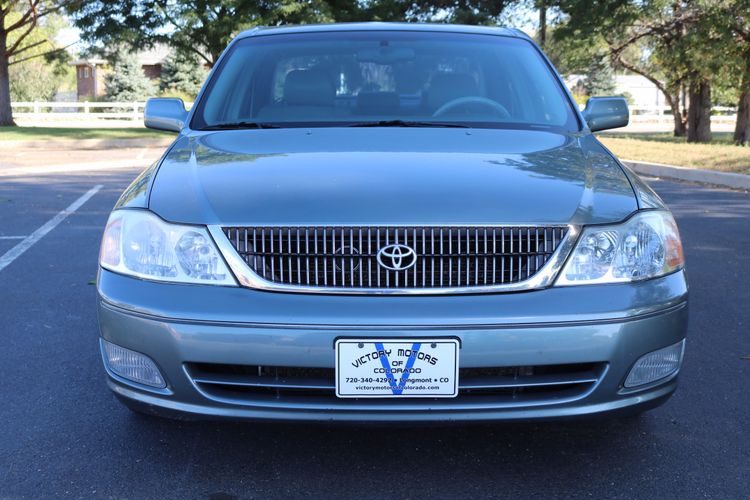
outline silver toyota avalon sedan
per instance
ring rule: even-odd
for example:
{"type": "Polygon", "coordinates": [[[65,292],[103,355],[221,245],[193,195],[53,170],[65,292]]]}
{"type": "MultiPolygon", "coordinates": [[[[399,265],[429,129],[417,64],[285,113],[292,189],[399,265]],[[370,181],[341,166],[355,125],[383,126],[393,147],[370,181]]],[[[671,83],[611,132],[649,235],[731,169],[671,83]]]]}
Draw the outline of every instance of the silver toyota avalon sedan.
{"type": "Polygon", "coordinates": [[[150,128],[179,132],[171,147],[123,193],[107,222],[101,247],[97,302],[102,356],[109,386],[128,407],[140,412],[179,417],[284,420],[382,422],[524,420],[638,413],[664,402],[675,391],[685,344],[688,290],[681,242],[673,216],[654,192],[600,144],[592,132],[627,125],[629,109],[621,97],[592,97],[581,114],[548,59],[529,38],[517,30],[481,27],[373,23],[258,29],[242,33],[228,45],[189,113],[178,99],[151,99],[144,118],[150,128]]]}

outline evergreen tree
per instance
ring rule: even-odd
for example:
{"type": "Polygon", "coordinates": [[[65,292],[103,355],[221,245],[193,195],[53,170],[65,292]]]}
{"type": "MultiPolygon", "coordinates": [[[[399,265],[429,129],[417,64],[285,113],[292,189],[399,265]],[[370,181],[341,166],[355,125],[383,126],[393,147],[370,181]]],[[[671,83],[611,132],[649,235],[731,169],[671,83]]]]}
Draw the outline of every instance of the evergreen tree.
{"type": "Polygon", "coordinates": [[[151,81],[144,73],[135,53],[129,51],[121,50],[117,52],[115,65],[112,72],[105,77],[105,93],[107,101],[116,101],[127,102],[144,100],[157,92],[155,86],[151,81]]]}
{"type": "Polygon", "coordinates": [[[613,71],[608,56],[601,54],[596,54],[593,58],[585,74],[584,89],[588,96],[595,96],[612,95],[615,90],[615,80],[613,71]]]}
{"type": "Polygon", "coordinates": [[[175,91],[187,94],[191,96],[196,96],[207,75],[207,71],[199,59],[196,54],[187,54],[177,51],[173,51],[168,56],[163,66],[160,84],[160,89],[162,92],[169,91],[175,91]]]}

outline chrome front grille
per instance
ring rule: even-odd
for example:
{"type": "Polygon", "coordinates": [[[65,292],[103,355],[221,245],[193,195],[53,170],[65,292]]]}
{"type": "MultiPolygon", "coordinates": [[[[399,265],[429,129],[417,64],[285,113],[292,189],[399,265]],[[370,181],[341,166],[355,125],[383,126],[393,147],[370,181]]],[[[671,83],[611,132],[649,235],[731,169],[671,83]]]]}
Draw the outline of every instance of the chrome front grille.
{"type": "Polygon", "coordinates": [[[473,289],[522,283],[534,277],[547,263],[565,240],[570,228],[566,226],[535,227],[224,227],[221,231],[245,263],[255,274],[267,282],[284,286],[341,290],[388,290],[473,289]],[[415,262],[409,268],[397,270],[388,269],[378,257],[378,253],[390,244],[414,250],[415,262]]]}
{"type": "Polygon", "coordinates": [[[338,410],[364,410],[387,405],[389,410],[409,410],[446,408],[481,409],[562,403],[584,397],[592,391],[607,369],[606,363],[589,363],[554,365],[459,368],[459,395],[455,398],[340,399],[335,396],[335,370],[331,368],[315,368],[233,365],[205,363],[188,363],[185,368],[191,379],[205,396],[217,401],[234,404],[272,407],[338,410]]]}

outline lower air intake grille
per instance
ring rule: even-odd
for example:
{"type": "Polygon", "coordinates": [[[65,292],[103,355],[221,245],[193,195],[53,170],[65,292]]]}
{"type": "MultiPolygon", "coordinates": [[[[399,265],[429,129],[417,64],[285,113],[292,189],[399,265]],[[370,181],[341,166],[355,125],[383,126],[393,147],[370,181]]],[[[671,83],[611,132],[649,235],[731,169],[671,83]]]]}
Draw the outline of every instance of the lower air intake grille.
{"type": "Polygon", "coordinates": [[[335,394],[335,370],[331,368],[308,368],[191,363],[186,366],[188,374],[203,394],[212,399],[233,404],[291,407],[321,408],[345,410],[370,408],[385,405],[394,410],[405,409],[467,407],[503,407],[523,405],[553,404],[581,398],[590,392],[605,373],[606,363],[590,363],[555,365],[471,368],[460,368],[459,373],[459,394],[456,398],[338,399],[335,394]]]}
{"type": "Polygon", "coordinates": [[[258,275],[268,281],[283,285],[348,289],[413,289],[482,287],[518,283],[533,277],[548,261],[567,234],[567,226],[538,227],[225,227],[223,232],[248,266],[258,275]]]}

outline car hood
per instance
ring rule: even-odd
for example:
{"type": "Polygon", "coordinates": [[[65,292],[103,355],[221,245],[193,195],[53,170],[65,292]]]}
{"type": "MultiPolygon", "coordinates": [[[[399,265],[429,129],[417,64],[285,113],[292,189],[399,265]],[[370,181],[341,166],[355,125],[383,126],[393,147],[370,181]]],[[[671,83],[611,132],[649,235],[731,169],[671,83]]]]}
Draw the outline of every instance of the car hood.
{"type": "Polygon", "coordinates": [[[621,168],[590,134],[560,134],[543,131],[480,129],[400,128],[293,128],[197,133],[180,136],[163,159],[150,189],[149,208],[170,222],[234,225],[399,225],[583,224],[620,221],[638,208],[633,189],[621,168]]]}

